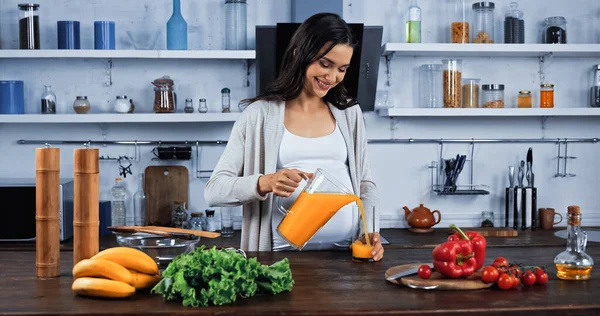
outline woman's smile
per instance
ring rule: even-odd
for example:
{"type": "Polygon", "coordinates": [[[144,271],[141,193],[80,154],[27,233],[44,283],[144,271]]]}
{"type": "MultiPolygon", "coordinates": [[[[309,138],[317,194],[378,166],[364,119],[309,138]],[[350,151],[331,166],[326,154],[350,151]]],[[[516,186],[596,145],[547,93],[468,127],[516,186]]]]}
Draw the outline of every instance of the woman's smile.
{"type": "Polygon", "coordinates": [[[327,91],[332,87],[332,84],[330,84],[315,77],[315,79],[317,83],[318,88],[322,90],[327,91]]]}

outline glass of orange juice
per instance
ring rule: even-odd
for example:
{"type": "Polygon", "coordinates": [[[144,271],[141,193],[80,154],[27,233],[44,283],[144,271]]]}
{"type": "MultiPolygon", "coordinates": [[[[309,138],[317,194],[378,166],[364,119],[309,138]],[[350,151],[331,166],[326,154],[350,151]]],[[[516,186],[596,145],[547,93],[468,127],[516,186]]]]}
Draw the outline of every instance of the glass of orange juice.
{"type": "Polygon", "coordinates": [[[373,249],[372,233],[374,228],[374,221],[372,220],[374,215],[374,209],[371,207],[361,212],[360,207],[356,204],[354,207],[355,212],[354,213],[355,218],[352,220],[356,223],[351,246],[352,257],[353,261],[360,262],[374,262],[372,253],[373,249]]]}

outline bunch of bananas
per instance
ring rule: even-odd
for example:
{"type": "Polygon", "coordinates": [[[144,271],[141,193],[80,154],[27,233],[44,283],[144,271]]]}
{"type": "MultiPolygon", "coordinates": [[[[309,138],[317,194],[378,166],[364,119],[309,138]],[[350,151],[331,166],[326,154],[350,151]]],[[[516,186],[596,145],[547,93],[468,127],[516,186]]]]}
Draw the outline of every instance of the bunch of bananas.
{"type": "Polygon", "coordinates": [[[72,272],[74,280],[72,286],[72,290],[77,294],[83,296],[89,296],[109,298],[121,298],[134,295],[136,291],[151,288],[160,281],[161,277],[157,265],[153,259],[142,251],[136,249],[125,247],[114,247],[102,251],[91,258],[80,261],[73,268],[72,272]]]}

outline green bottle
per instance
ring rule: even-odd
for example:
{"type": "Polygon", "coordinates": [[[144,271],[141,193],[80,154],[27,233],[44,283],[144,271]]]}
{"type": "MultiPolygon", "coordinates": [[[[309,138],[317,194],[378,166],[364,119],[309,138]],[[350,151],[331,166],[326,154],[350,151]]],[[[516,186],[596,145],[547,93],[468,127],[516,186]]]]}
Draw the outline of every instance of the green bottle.
{"type": "Polygon", "coordinates": [[[406,43],[421,43],[421,10],[417,4],[417,0],[411,0],[411,4],[408,9],[408,12],[406,26],[406,43]]]}

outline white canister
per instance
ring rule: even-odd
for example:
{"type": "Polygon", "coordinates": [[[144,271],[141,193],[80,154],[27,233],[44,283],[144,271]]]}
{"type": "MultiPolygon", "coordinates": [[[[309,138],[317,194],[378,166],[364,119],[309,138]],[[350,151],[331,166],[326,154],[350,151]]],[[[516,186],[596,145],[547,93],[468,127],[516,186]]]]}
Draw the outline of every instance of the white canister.
{"type": "Polygon", "coordinates": [[[130,109],[130,104],[128,100],[127,101],[127,96],[117,96],[114,105],[114,111],[118,113],[128,113],[130,109]]]}

